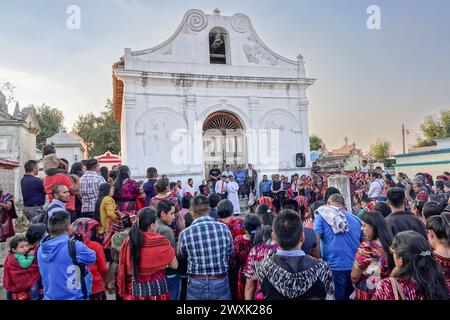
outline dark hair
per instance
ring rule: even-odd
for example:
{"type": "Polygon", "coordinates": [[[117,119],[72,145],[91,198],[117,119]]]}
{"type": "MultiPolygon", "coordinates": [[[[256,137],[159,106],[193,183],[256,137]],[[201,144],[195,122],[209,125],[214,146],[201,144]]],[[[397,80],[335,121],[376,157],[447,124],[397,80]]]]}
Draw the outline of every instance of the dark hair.
{"type": "Polygon", "coordinates": [[[439,191],[443,191],[445,183],[444,185],[444,181],[440,180],[436,180],[435,182],[435,186],[438,191],[439,193],[439,191]]]}
{"type": "Polygon", "coordinates": [[[54,146],[50,144],[49,145],[45,145],[42,150],[43,157],[44,156],[51,154],[55,154],[56,152],[56,150],[54,146]]]}
{"type": "Polygon", "coordinates": [[[249,214],[245,219],[244,225],[246,232],[250,235],[251,241],[251,243],[253,243],[255,238],[255,235],[257,230],[261,225],[261,223],[257,215],[253,214],[249,214]]]}
{"type": "Polygon", "coordinates": [[[206,196],[202,195],[198,195],[194,197],[192,201],[192,209],[196,215],[206,215],[210,213],[210,208],[209,204],[208,199],[206,196]]]}
{"type": "Polygon", "coordinates": [[[292,199],[286,199],[288,200],[284,200],[282,204],[282,210],[292,210],[298,213],[299,213],[299,205],[297,201],[292,199]]]}
{"type": "Polygon", "coordinates": [[[256,231],[255,236],[253,242],[253,246],[255,246],[259,244],[266,243],[272,238],[272,226],[268,225],[261,225],[256,231]]]}
{"type": "Polygon", "coordinates": [[[113,181],[116,180],[118,173],[117,171],[112,171],[112,170],[109,172],[109,176],[113,181]]]}
{"type": "Polygon", "coordinates": [[[71,167],[70,174],[73,174],[78,176],[81,177],[83,169],[83,164],[80,162],[74,162],[71,167]]]}
{"type": "Polygon", "coordinates": [[[331,195],[336,194],[341,194],[339,190],[337,188],[333,187],[329,187],[325,190],[324,199],[325,203],[328,203],[328,200],[331,195]]]}
{"type": "Polygon", "coordinates": [[[193,181],[192,177],[191,179],[190,177],[188,180],[188,184],[190,181],[193,181]]]}
{"type": "Polygon", "coordinates": [[[382,245],[387,256],[388,264],[391,271],[395,266],[394,260],[389,248],[392,244],[393,236],[387,225],[386,221],[382,214],[376,211],[370,211],[361,217],[361,220],[365,223],[371,226],[373,231],[373,238],[370,240],[379,240],[382,245]]]}
{"type": "Polygon", "coordinates": [[[139,275],[139,271],[141,258],[141,252],[140,252],[144,242],[143,237],[143,233],[148,231],[149,225],[156,223],[156,211],[149,207],[145,207],[138,212],[138,218],[135,224],[133,224],[129,233],[129,238],[131,258],[131,263],[132,267],[133,275],[136,279],[139,275]]]}
{"type": "Polygon", "coordinates": [[[30,173],[37,164],[38,166],[38,162],[34,160],[29,160],[24,164],[24,168],[26,173],[30,173]]]}
{"type": "Polygon", "coordinates": [[[310,215],[312,220],[316,219],[315,218],[315,211],[321,207],[322,206],[326,205],[325,201],[319,200],[310,205],[310,215]]]}
{"type": "Polygon", "coordinates": [[[439,203],[432,201],[428,202],[426,202],[423,207],[422,214],[423,215],[425,219],[427,219],[432,216],[440,215],[442,211],[443,211],[441,206],[439,203]]]}
{"type": "Polygon", "coordinates": [[[387,197],[387,198],[392,206],[396,208],[400,207],[400,206],[404,205],[405,199],[405,192],[402,188],[394,187],[389,189],[388,188],[387,197]]]}
{"type": "Polygon", "coordinates": [[[106,182],[108,182],[109,174],[108,168],[104,166],[103,165],[100,169],[100,173],[103,178],[104,178],[106,182]]]}
{"type": "Polygon", "coordinates": [[[62,187],[65,187],[65,185],[61,184],[57,184],[53,186],[51,190],[51,193],[54,198],[54,195],[59,193],[59,189],[62,187]]]}
{"type": "Polygon", "coordinates": [[[86,163],[86,168],[89,172],[90,171],[95,168],[98,164],[98,161],[95,159],[89,159],[86,163]]]}
{"type": "Polygon", "coordinates": [[[64,162],[65,164],[69,165],[69,161],[68,160],[64,158],[60,158],[60,161],[64,162]]]}
{"type": "Polygon", "coordinates": [[[147,170],[147,178],[156,178],[158,174],[157,171],[157,169],[153,167],[149,167],[147,170]]]}
{"type": "Polygon", "coordinates": [[[124,229],[125,228],[131,228],[133,224],[131,220],[131,219],[130,215],[126,214],[124,214],[121,219],[121,221],[124,229]]]}
{"type": "Polygon", "coordinates": [[[391,208],[390,207],[386,202],[382,201],[377,201],[375,205],[375,211],[376,211],[382,214],[383,217],[385,218],[391,214],[392,212],[391,208]]]}
{"type": "Polygon", "coordinates": [[[221,199],[221,197],[216,193],[212,193],[208,195],[208,201],[211,208],[216,208],[221,199]]]}
{"type": "Polygon", "coordinates": [[[394,238],[392,246],[396,255],[402,258],[402,265],[398,267],[397,271],[393,276],[397,278],[404,277],[411,279],[424,296],[426,300],[448,300],[448,289],[441,269],[436,262],[431,254],[431,249],[427,240],[417,232],[409,230],[398,233],[394,238]]]}
{"type": "Polygon", "coordinates": [[[296,247],[299,243],[301,239],[303,232],[303,224],[301,219],[298,213],[292,210],[288,209],[287,210],[283,210],[276,216],[274,221],[273,228],[276,237],[276,241],[283,250],[290,250],[296,247]]]}
{"type": "Polygon", "coordinates": [[[129,167],[125,165],[121,166],[120,166],[118,175],[114,183],[114,195],[117,197],[119,197],[123,183],[125,180],[130,178],[129,171],[129,167]]]}
{"type": "Polygon", "coordinates": [[[170,201],[166,200],[160,200],[157,205],[156,208],[157,216],[160,220],[161,216],[162,211],[163,212],[166,213],[166,214],[170,212],[171,208],[176,206],[170,201]]]}
{"type": "Polygon", "coordinates": [[[176,185],[176,182],[170,182],[169,185],[170,190],[171,189],[175,187],[176,187],[177,183],[176,185]]]}
{"type": "Polygon", "coordinates": [[[440,241],[445,241],[446,245],[450,247],[450,227],[448,221],[445,221],[444,216],[445,213],[441,214],[443,215],[433,216],[429,217],[426,222],[426,229],[428,230],[432,230],[440,241]]]}
{"type": "Polygon", "coordinates": [[[378,166],[374,169],[377,170],[379,169],[382,170],[381,166],[378,166]]]}
{"type": "Polygon", "coordinates": [[[155,189],[157,193],[161,193],[166,192],[168,187],[169,187],[169,180],[166,178],[161,178],[159,179],[158,179],[154,186],[155,189]]]}
{"type": "Polygon", "coordinates": [[[13,237],[10,242],[10,250],[12,253],[12,249],[16,249],[18,247],[19,243],[24,242],[28,242],[28,240],[25,236],[21,235],[17,235],[13,237]]]}
{"type": "Polygon", "coordinates": [[[182,208],[187,209],[189,209],[191,204],[192,196],[189,194],[185,195],[184,195],[181,200],[181,204],[182,208]]]}
{"type": "Polygon", "coordinates": [[[264,203],[259,205],[258,205],[255,211],[256,214],[261,218],[262,222],[262,224],[268,226],[272,226],[275,217],[274,216],[270,209],[269,205],[264,203]]]}
{"type": "Polygon", "coordinates": [[[100,223],[101,225],[100,210],[101,204],[104,198],[110,194],[111,186],[109,183],[101,183],[99,187],[99,189],[96,204],[95,203],[94,219],[100,223]]]}
{"type": "Polygon", "coordinates": [[[227,218],[233,215],[234,211],[234,207],[232,202],[231,201],[227,199],[222,199],[218,204],[217,209],[217,213],[220,218],[227,218]]]}
{"type": "Polygon", "coordinates": [[[34,223],[36,224],[31,224],[28,228],[26,232],[26,237],[29,243],[32,244],[36,243],[36,242],[41,240],[47,231],[47,227],[45,224],[41,223],[34,223]]]}
{"type": "Polygon", "coordinates": [[[448,200],[446,199],[444,194],[440,193],[441,194],[430,194],[429,197],[430,201],[437,202],[440,208],[442,212],[443,211],[448,203],[448,200]]]}
{"type": "Polygon", "coordinates": [[[48,231],[51,235],[59,235],[65,232],[70,225],[70,214],[66,211],[57,211],[48,219],[48,223],[47,227],[48,231]]]}
{"type": "MultiPolygon", "coordinates": [[[[377,179],[380,178],[380,174],[377,172],[373,172],[369,175],[377,179]]],[[[377,168],[379,168],[378,166],[377,168]]]]}

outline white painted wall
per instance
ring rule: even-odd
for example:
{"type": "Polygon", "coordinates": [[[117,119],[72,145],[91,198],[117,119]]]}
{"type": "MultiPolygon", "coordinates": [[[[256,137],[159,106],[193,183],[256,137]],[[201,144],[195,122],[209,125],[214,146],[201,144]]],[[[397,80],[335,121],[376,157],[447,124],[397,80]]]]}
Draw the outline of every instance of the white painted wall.
{"type": "Polygon", "coordinates": [[[137,51],[125,48],[124,67],[116,70],[116,74],[124,83],[124,100],[122,112],[121,132],[123,164],[128,164],[135,178],[144,178],[147,167],[156,166],[160,174],[166,174],[173,179],[180,179],[184,182],[191,176],[198,185],[204,177],[203,146],[201,132],[203,121],[213,112],[223,110],[231,112],[238,116],[248,135],[254,128],[257,134],[246,138],[247,160],[258,170],[265,173],[289,173],[300,172],[301,168],[295,168],[295,154],[301,152],[305,153],[308,164],[310,159],[308,105],[305,89],[315,81],[305,77],[303,58],[289,60],[278,55],[264,45],[254,30],[248,17],[239,13],[231,17],[207,15],[198,10],[189,10],[174,35],[164,43],[154,48],[137,51]],[[228,31],[228,65],[209,64],[209,30],[218,26],[228,31]],[[264,159],[265,150],[274,145],[274,141],[265,144],[261,129],[279,129],[279,135],[275,134],[272,138],[278,137],[279,148],[264,159]],[[176,151],[184,148],[189,151],[190,157],[181,163],[176,151]],[[191,135],[184,140],[175,140],[178,130],[184,130],[191,135]]]}

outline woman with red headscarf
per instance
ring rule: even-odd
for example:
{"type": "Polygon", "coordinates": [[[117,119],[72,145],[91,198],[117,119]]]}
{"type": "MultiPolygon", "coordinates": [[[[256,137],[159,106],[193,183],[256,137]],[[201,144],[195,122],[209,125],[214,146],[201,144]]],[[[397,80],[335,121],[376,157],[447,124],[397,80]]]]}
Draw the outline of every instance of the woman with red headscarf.
{"type": "Polygon", "coordinates": [[[93,278],[91,295],[89,300],[107,300],[105,290],[103,279],[106,273],[106,258],[103,250],[103,246],[97,241],[97,229],[100,225],[96,220],[88,218],[79,218],[72,223],[70,230],[75,239],[82,242],[90,249],[96,253],[96,262],[90,266],[87,266],[91,273],[93,278]]]}

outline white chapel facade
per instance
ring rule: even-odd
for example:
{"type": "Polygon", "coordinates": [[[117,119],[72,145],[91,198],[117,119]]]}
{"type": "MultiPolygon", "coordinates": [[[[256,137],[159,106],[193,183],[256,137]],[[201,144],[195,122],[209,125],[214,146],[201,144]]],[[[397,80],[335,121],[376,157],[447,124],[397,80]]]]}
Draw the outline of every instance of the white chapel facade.
{"type": "Polygon", "coordinates": [[[222,16],[217,8],[212,15],[194,9],[186,12],[181,23],[173,35],[166,41],[158,46],[144,50],[133,51],[127,48],[123,57],[113,65],[114,113],[121,126],[121,145],[122,163],[128,165],[135,179],[144,179],[148,167],[153,166],[172,180],[193,178],[196,184],[206,177],[212,164],[237,166],[252,163],[259,175],[277,173],[288,175],[306,172],[310,166],[309,129],[307,89],[315,80],[306,77],[303,58],[300,54],[296,60],[287,59],[275,53],[262,42],[256,33],[249,18],[245,15],[222,16]],[[297,167],[296,158],[297,153],[303,153],[307,162],[304,167],[297,167]]]}

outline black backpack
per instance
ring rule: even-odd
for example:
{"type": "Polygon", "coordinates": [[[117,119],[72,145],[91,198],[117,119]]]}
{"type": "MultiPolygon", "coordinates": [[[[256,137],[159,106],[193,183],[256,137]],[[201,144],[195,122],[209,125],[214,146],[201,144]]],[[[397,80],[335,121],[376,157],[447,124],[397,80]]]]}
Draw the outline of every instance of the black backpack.
{"type": "Polygon", "coordinates": [[[68,246],[69,254],[72,260],[73,264],[79,267],[80,271],[80,279],[82,290],[84,300],[89,300],[89,295],[86,282],[86,277],[87,273],[85,265],[79,262],[78,261],[76,257],[76,240],[72,240],[74,239],[68,241],[68,246]]]}
{"type": "Polygon", "coordinates": [[[31,221],[33,224],[36,223],[42,223],[46,225],[47,225],[48,221],[48,212],[58,206],[56,205],[58,204],[50,204],[45,211],[42,212],[33,217],[31,221]]]}

